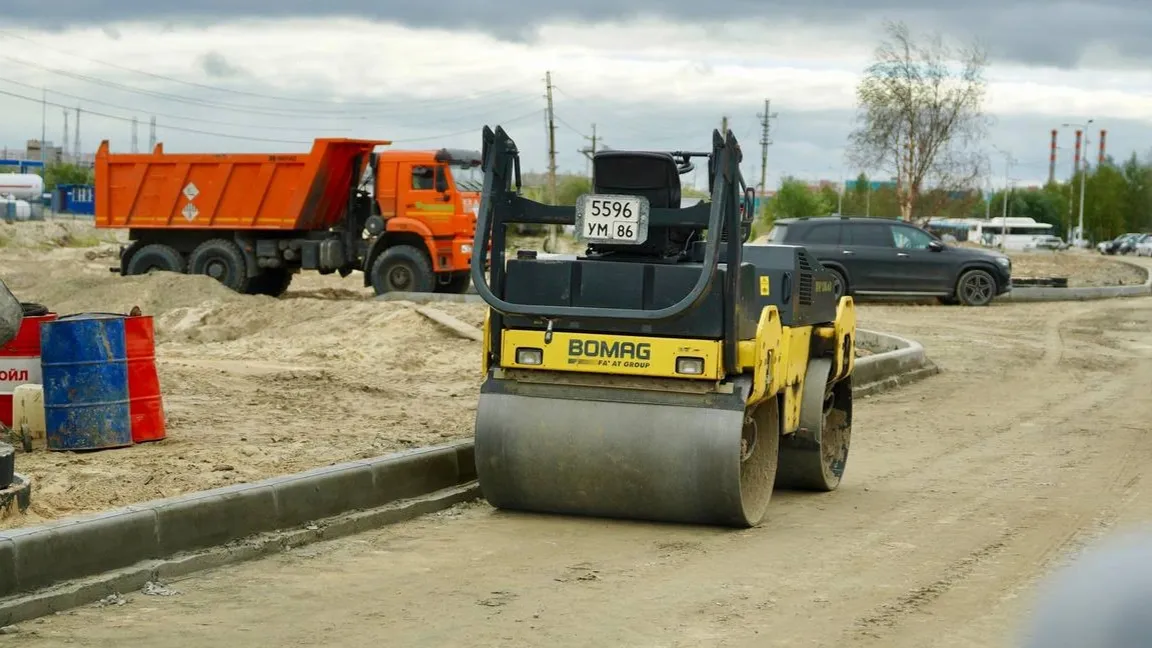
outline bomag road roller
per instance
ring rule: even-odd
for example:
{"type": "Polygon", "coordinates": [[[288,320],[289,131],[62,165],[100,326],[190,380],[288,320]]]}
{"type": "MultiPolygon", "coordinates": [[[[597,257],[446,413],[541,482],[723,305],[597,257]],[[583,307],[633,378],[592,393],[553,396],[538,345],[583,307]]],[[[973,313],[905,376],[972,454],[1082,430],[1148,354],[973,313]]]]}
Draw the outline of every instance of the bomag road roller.
{"type": "Polygon", "coordinates": [[[629,519],[746,527],[760,525],[774,488],[833,491],[841,480],[850,443],[855,329],[854,303],[850,297],[834,298],[832,275],[801,246],[749,244],[755,193],[742,179],[737,138],[714,131],[711,152],[602,151],[594,155],[593,189],[570,206],[549,206],[522,197],[518,148],[502,128],[483,127],[483,183],[471,270],[476,289],[489,306],[484,326],[483,381],[475,425],[475,455],[480,489],[492,506],[505,509],[629,519]],[[525,249],[506,259],[506,229],[516,224],[573,225],[587,246],[582,255],[541,255],[525,249]],[[682,208],[680,175],[695,168],[692,158],[707,158],[710,200],[682,208]]]}

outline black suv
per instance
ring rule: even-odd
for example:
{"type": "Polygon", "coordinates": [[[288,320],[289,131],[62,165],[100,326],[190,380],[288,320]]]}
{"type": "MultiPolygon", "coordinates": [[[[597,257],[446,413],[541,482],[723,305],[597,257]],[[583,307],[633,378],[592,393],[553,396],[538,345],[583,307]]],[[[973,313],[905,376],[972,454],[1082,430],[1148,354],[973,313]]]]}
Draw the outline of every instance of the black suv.
{"type": "Polygon", "coordinates": [[[834,271],[838,282],[836,294],[889,296],[936,296],[943,302],[982,306],[1011,289],[1011,260],[999,252],[947,245],[934,235],[906,222],[879,218],[829,216],[778,220],[767,236],[767,243],[805,246],[824,266],[834,271]]]}

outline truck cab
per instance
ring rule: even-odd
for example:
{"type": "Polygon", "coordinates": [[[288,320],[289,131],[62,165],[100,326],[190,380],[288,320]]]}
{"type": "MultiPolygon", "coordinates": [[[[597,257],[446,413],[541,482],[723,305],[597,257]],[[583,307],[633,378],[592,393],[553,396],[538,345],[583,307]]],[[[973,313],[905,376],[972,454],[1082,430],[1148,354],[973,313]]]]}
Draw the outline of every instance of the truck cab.
{"type": "Polygon", "coordinates": [[[365,285],[375,287],[377,291],[464,292],[468,286],[479,194],[473,174],[481,163],[479,151],[444,149],[423,151],[383,151],[375,154],[373,191],[374,195],[373,213],[382,220],[382,224],[368,230],[381,229],[369,260],[369,272],[365,273],[365,285]]]}

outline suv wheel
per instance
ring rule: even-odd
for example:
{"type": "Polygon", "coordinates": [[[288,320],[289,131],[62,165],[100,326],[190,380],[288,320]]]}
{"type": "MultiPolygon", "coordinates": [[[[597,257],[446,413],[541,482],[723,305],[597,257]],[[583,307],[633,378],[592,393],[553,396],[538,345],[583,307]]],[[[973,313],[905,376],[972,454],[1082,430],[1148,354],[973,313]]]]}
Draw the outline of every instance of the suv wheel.
{"type": "Polygon", "coordinates": [[[963,304],[967,306],[984,306],[991,302],[996,293],[996,284],[994,278],[985,270],[973,269],[964,273],[957,282],[956,291],[956,298],[963,304]]]}
{"type": "Polygon", "coordinates": [[[847,294],[847,281],[844,275],[841,271],[834,268],[828,268],[831,272],[833,281],[833,290],[835,301],[838,303],[841,297],[845,296],[847,294]]]}

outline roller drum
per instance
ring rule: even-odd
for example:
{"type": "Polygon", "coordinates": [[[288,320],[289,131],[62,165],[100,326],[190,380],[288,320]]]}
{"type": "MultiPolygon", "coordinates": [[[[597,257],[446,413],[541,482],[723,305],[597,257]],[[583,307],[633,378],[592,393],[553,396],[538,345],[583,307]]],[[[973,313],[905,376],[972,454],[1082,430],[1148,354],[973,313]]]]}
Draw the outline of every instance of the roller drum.
{"type": "Polygon", "coordinates": [[[746,527],[760,523],[775,476],[778,429],[774,425],[760,438],[750,459],[741,461],[745,414],[739,393],[728,399],[728,410],[714,402],[702,404],[700,395],[679,395],[680,404],[670,403],[667,395],[660,404],[614,400],[592,400],[578,388],[566,388],[566,397],[543,396],[520,384],[514,393],[481,393],[475,431],[475,452],[480,487],[488,502],[499,508],[576,515],[746,527]]]}

